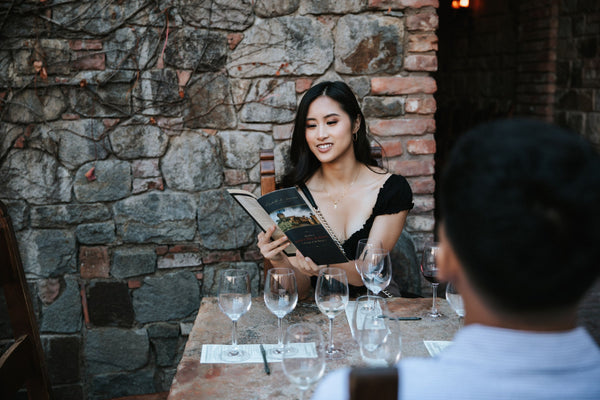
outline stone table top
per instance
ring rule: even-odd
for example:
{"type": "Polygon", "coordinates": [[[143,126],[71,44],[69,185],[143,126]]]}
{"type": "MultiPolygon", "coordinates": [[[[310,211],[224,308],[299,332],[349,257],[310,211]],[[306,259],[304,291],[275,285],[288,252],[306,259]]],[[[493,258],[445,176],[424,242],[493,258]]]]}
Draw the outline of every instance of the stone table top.
{"type": "MultiPolygon", "coordinates": [[[[231,344],[232,321],[219,309],[217,297],[204,297],[189,337],[170,390],[168,400],[226,399],[299,399],[300,390],[290,383],[284,373],[280,362],[270,362],[271,374],[266,376],[262,363],[244,364],[200,364],[202,344],[231,344]]],[[[451,340],[458,328],[458,318],[445,299],[438,299],[438,308],[443,316],[434,320],[426,318],[416,321],[403,321],[402,336],[402,357],[428,357],[429,354],[422,340],[451,340]]],[[[251,309],[237,321],[238,344],[277,343],[277,318],[265,307],[264,300],[260,298],[253,298],[251,309]]],[[[333,334],[335,345],[341,345],[347,356],[339,360],[327,360],[326,373],[342,367],[364,365],[357,345],[353,338],[345,314],[340,314],[334,319],[333,334]]],[[[291,324],[301,322],[313,322],[323,329],[324,340],[328,341],[328,318],[318,310],[314,303],[299,303],[294,310],[283,319],[284,329],[291,324]]],[[[394,308],[402,309],[405,316],[424,316],[431,307],[432,298],[395,298],[394,308]]],[[[305,393],[305,398],[309,398],[313,387],[305,393]]]]}

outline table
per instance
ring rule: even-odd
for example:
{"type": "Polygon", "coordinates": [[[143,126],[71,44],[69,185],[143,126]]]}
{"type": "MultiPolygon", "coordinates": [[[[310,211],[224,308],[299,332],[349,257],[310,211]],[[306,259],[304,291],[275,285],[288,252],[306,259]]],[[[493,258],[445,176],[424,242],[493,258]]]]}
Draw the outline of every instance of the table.
{"type": "MultiPolygon", "coordinates": [[[[250,364],[200,364],[202,344],[230,344],[232,323],[219,308],[217,297],[204,297],[189,337],[170,390],[168,400],[215,399],[299,399],[299,390],[289,382],[283,371],[280,362],[270,362],[271,374],[266,376],[262,363],[250,364]]],[[[438,308],[444,316],[435,320],[403,321],[402,337],[403,341],[402,357],[426,357],[430,356],[422,340],[451,340],[459,327],[458,318],[445,299],[438,299],[438,308]]],[[[238,320],[238,344],[277,343],[277,319],[266,307],[262,298],[253,298],[250,311],[238,320]]],[[[364,365],[357,345],[352,336],[345,314],[340,314],[334,319],[333,334],[335,344],[341,344],[346,353],[346,358],[339,360],[327,360],[326,373],[335,369],[350,366],[364,365]]],[[[299,302],[295,310],[284,318],[284,329],[292,323],[313,322],[322,328],[325,340],[328,340],[328,319],[318,309],[314,303],[305,303],[299,302]]],[[[422,316],[431,308],[432,298],[394,298],[395,307],[401,307],[407,316],[422,316]]],[[[304,394],[307,400],[312,393],[313,387],[304,394]]]]}

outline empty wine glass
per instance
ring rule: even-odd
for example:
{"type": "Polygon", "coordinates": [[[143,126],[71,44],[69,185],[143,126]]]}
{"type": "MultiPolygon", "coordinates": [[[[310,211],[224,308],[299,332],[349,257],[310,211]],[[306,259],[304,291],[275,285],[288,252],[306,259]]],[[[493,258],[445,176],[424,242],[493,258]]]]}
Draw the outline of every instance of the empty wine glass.
{"type": "Polygon", "coordinates": [[[267,271],[267,276],[265,280],[264,295],[265,303],[267,307],[278,319],[278,346],[270,351],[272,355],[279,356],[283,353],[283,338],[282,319],[295,308],[298,298],[298,293],[295,275],[292,269],[286,268],[273,268],[267,271]]]}
{"type": "Polygon", "coordinates": [[[441,316],[436,306],[437,289],[439,285],[439,281],[437,277],[438,271],[436,260],[436,256],[439,250],[439,244],[436,242],[430,242],[424,245],[421,266],[421,270],[423,277],[431,283],[432,287],[432,307],[428,317],[437,318],[441,316]]]}
{"type": "MultiPolygon", "coordinates": [[[[363,265],[371,253],[373,249],[379,249],[383,248],[381,240],[370,240],[367,238],[363,238],[358,241],[356,250],[355,265],[357,271],[361,277],[362,280],[363,274],[362,272],[364,268],[363,265]]],[[[370,290],[367,286],[367,294],[372,294],[368,291],[370,290]]]]}
{"type": "Polygon", "coordinates": [[[392,273],[390,256],[388,251],[384,249],[372,249],[369,255],[365,258],[365,262],[361,264],[363,268],[362,273],[362,279],[365,285],[375,295],[377,295],[388,286],[391,280],[392,273]]]}
{"type": "Polygon", "coordinates": [[[238,269],[228,269],[223,271],[220,276],[218,293],[219,305],[220,309],[233,321],[232,332],[232,346],[224,351],[222,355],[222,360],[230,362],[238,362],[248,359],[250,355],[238,347],[237,340],[237,320],[251,308],[251,293],[249,276],[247,271],[238,269]]]}
{"type": "Polygon", "coordinates": [[[282,355],[282,364],[284,373],[293,384],[297,385],[301,392],[300,400],[304,399],[304,393],[310,386],[321,378],[325,370],[325,352],[323,340],[323,336],[319,327],[311,323],[299,323],[290,325],[286,332],[284,340],[284,352],[282,355]]]}
{"type": "Polygon", "coordinates": [[[453,283],[448,282],[446,288],[446,299],[450,305],[454,310],[457,314],[459,318],[459,327],[462,327],[464,319],[465,313],[463,298],[458,291],[453,283]]]}
{"type": "Polygon", "coordinates": [[[385,299],[375,296],[368,295],[357,298],[356,303],[351,319],[351,330],[355,339],[359,346],[362,359],[368,364],[372,365],[385,364],[384,355],[380,350],[381,345],[383,344],[389,331],[387,325],[384,315],[385,306],[385,299]]]}
{"type": "Polygon", "coordinates": [[[349,296],[347,278],[346,272],[343,269],[327,267],[320,270],[315,290],[315,299],[320,311],[326,315],[329,319],[329,343],[326,352],[328,358],[338,359],[344,357],[344,351],[340,348],[334,346],[332,331],[333,325],[333,319],[339,314],[344,311],[348,302],[349,296]]]}

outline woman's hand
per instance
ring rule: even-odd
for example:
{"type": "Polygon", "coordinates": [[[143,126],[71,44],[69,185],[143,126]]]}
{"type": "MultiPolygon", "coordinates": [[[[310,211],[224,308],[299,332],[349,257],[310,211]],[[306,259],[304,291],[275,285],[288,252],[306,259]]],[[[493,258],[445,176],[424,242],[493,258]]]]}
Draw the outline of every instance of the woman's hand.
{"type": "Polygon", "coordinates": [[[298,251],[296,251],[296,260],[295,267],[302,273],[309,276],[318,276],[320,269],[326,267],[326,265],[318,265],[313,262],[309,257],[305,257],[298,251]]]}
{"type": "Polygon", "coordinates": [[[282,251],[290,245],[288,238],[284,236],[276,240],[271,239],[272,235],[276,229],[276,225],[272,225],[274,226],[269,227],[266,232],[262,232],[258,234],[258,242],[257,244],[264,258],[274,262],[284,261],[286,256],[282,251]]]}

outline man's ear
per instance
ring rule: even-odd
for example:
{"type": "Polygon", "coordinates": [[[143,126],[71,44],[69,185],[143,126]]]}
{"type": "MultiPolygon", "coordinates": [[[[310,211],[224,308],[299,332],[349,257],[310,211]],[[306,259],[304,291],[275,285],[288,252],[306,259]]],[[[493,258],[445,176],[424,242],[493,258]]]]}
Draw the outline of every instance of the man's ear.
{"type": "Polygon", "coordinates": [[[438,267],[438,277],[441,281],[448,282],[455,282],[462,274],[462,266],[445,232],[443,221],[440,225],[439,233],[440,243],[440,250],[438,253],[437,261],[438,267]]]}

